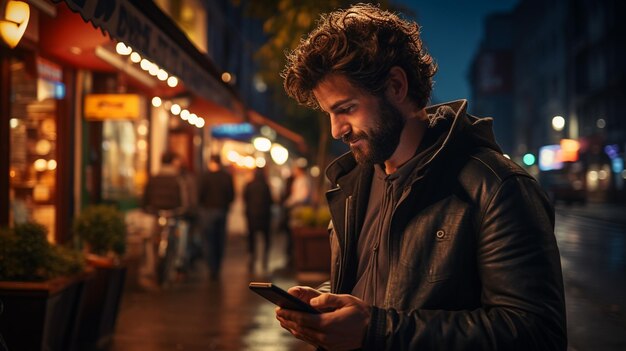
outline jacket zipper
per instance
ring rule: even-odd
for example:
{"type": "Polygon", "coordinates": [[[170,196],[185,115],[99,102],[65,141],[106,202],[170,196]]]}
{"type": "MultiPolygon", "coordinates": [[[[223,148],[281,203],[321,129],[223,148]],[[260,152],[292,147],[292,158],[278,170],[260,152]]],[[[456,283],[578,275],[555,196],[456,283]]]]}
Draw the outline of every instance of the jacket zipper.
{"type": "Polygon", "coordinates": [[[388,257],[389,271],[389,278],[387,282],[385,297],[384,302],[384,306],[389,306],[390,302],[392,287],[393,272],[397,269],[395,268],[397,261],[398,255],[393,255],[393,252],[397,252],[397,248],[400,244],[398,240],[393,240],[391,238],[393,218],[397,209],[400,205],[408,196],[415,180],[414,180],[409,187],[405,187],[405,189],[402,193],[398,201],[392,210],[389,227],[389,238],[387,250],[388,257]]]}
{"type": "Polygon", "coordinates": [[[343,282],[343,273],[347,268],[349,246],[350,230],[351,227],[350,222],[350,218],[352,203],[352,195],[349,195],[345,201],[344,224],[344,243],[341,247],[341,257],[339,257],[340,263],[339,261],[340,268],[337,273],[337,282],[335,292],[339,292],[343,282]]]}
{"type": "MultiPolygon", "coordinates": [[[[373,290],[373,300],[377,302],[378,290],[378,258],[380,245],[384,235],[388,235],[389,232],[383,233],[383,231],[385,228],[385,218],[388,211],[388,203],[390,200],[390,188],[391,186],[389,182],[385,180],[385,190],[383,194],[382,205],[382,211],[379,216],[377,235],[376,241],[373,247],[372,258],[373,259],[371,276],[374,285],[373,290]]],[[[391,268],[390,264],[388,267],[391,268]]],[[[386,253],[389,254],[390,252],[386,253]]]]}

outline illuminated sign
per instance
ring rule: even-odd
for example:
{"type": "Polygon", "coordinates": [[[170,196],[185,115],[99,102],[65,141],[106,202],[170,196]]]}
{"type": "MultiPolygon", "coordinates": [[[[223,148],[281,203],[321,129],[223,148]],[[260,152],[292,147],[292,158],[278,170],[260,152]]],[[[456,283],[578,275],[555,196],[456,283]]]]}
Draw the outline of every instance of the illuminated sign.
{"type": "Polygon", "coordinates": [[[577,140],[569,139],[561,139],[560,144],[561,151],[560,160],[562,162],[574,162],[578,161],[579,155],[580,144],[577,140]]]}
{"type": "Polygon", "coordinates": [[[254,127],[249,123],[240,123],[238,124],[223,124],[213,127],[211,131],[211,135],[216,138],[225,138],[239,140],[246,140],[251,138],[256,132],[254,127]]]}
{"type": "Polygon", "coordinates": [[[40,101],[50,98],[60,100],[65,97],[65,86],[63,83],[50,81],[42,79],[37,79],[37,99],[40,101]]]}
{"type": "Polygon", "coordinates": [[[547,145],[539,148],[539,162],[538,160],[539,169],[542,171],[558,170],[563,168],[563,163],[561,157],[561,145],[547,145]]]}
{"type": "Polygon", "coordinates": [[[57,65],[57,64],[43,58],[37,56],[36,60],[37,74],[39,78],[54,82],[62,82],[62,70],[61,66],[57,65]]]}
{"type": "Polygon", "coordinates": [[[130,120],[139,119],[141,116],[142,105],[140,96],[135,94],[88,94],[85,98],[84,114],[86,120],[130,120]]]}

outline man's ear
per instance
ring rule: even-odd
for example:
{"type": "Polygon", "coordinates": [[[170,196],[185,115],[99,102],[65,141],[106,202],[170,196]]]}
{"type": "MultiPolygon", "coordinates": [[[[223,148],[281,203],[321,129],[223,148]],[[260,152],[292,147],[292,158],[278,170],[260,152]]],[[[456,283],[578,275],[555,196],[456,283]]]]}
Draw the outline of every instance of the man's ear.
{"type": "Polygon", "coordinates": [[[406,73],[400,66],[395,66],[390,69],[387,81],[386,88],[386,95],[389,100],[398,103],[404,102],[407,96],[408,92],[408,81],[406,73]]]}

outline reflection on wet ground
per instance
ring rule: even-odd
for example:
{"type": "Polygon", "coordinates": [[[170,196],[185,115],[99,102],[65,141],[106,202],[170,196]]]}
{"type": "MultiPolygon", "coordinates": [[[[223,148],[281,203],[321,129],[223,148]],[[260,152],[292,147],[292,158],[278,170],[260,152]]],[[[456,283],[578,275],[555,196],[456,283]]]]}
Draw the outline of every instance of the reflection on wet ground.
{"type": "Polygon", "coordinates": [[[284,269],[284,258],[282,248],[274,248],[268,269],[272,274],[249,274],[245,238],[231,235],[222,274],[219,280],[215,281],[210,280],[204,262],[197,262],[196,270],[190,273],[185,282],[156,291],[145,291],[134,289],[125,293],[111,351],[168,350],[243,350],[308,351],[316,349],[294,338],[286,331],[282,329],[275,318],[273,305],[250,291],[247,286],[250,280],[270,280],[286,288],[296,284],[293,273],[284,269]]]}
{"type": "Polygon", "coordinates": [[[626,232],[624,224],[580,216],[571,211],[563,210],[557,216],[556,235],[561,255],[565,286],[568,323],[569,350],[626,350],[626,232]]]}

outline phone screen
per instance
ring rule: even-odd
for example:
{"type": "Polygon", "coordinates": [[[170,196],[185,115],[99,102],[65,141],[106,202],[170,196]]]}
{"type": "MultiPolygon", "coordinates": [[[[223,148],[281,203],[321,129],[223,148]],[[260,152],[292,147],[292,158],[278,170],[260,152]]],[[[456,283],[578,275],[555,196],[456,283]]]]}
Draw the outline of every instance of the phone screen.
{"type": "Polygon", "coordinates": [[[279,287],[271,283],[261,282],[251,282],[248,287],[256,293],[282,308],[311,313],[319,314],[320,312],[305,302],[290,294],[279,287]]]}

